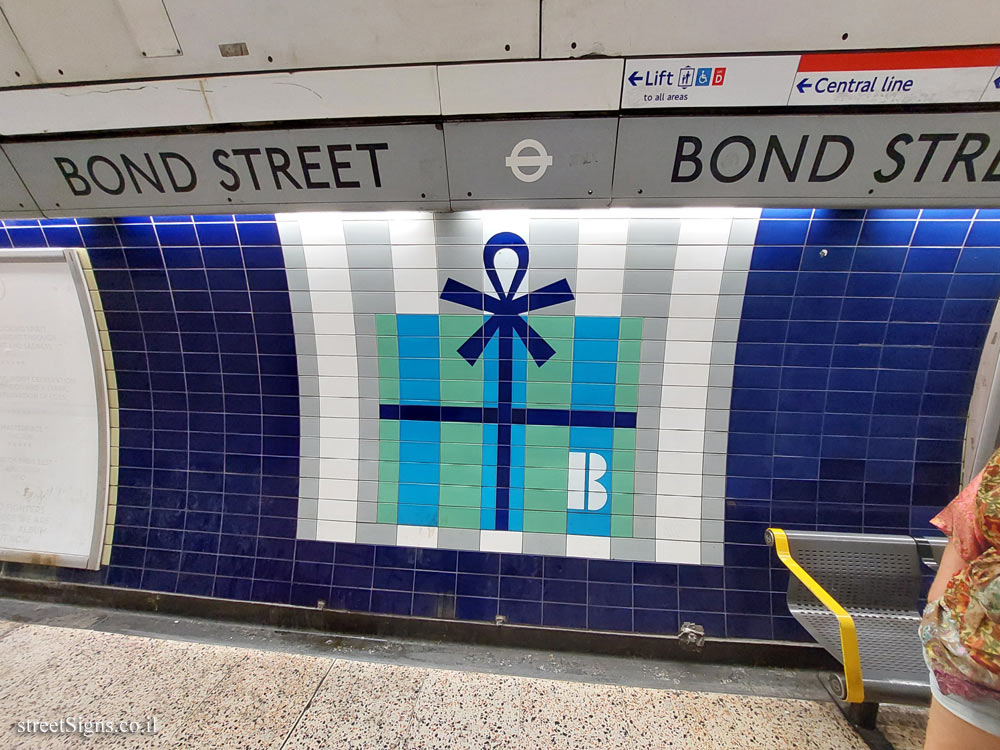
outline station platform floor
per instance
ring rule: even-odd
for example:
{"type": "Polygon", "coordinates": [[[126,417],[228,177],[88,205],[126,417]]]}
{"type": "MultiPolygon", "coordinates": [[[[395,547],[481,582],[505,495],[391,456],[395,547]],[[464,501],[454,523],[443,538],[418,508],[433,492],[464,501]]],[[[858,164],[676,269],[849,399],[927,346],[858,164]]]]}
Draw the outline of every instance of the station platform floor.
{"type": "MultiPolygon", "coordinates": [[[[621,750],[664,748],[687,750],[801,749],[866,750],[867,746],[826,698],[815,672],[638,659],[311,633],[125,611],[0,599],[0,747],[57,750],[64,748],[142,748],[310,750],[524,749],[621,750]],[[79,728],[97,729],[100,718],[117,730],[121,720],[144,732],[82,734],[79,728]],[[64,734],[28,732],[30,722],[62,720],[64,734]],[[147,732],[154,716],[156,733],[147,732]]],[[[883,705],[879,728],[897,750],[922,748],[926,709],[883,705]]]]}

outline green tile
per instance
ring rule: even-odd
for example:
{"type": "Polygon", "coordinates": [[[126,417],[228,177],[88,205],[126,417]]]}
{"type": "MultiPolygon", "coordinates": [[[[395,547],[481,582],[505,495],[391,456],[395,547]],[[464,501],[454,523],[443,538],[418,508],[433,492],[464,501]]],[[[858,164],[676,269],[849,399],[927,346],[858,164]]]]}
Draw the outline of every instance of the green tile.
{"type": "Polygon", "coordinates": [[[553,511],[560,511],[565,512],[567,508],[567,492],[565,487],[557,490],[538,489],[529,487],[524,490],[524,504],[526,509],[553,511]]]}
{"type": "Polygon", "coordinates": [[[630,492],[612,492],[611,497],[611,510],[612,516],[627,516],[631,519],[633,512],[633,494],[630,492]]]}
{"type": "Polygon", "coordinates": [[[536,382],[528,381],[527,386],[527,399],[530,406],[539,405],[551,406],[556,405],[565,405],[571,403],[572,386],[567,382],[536,382]]]}
{"type": "Polygon", "coordinates": [[[624,471],[631,472],[634,467],[634,452],[630,450],[616,447],[612,455],[612,469],[616,471],[624,471]]]}
{"type": "Polygon", "coordinates": [[[536,532],[560,534],[565,534],[567,527],[567,515],[565,509],[561,512],[554,511],[526,510],[523,513],[523,527],[525,532],[536,532]]]}
{"type": "Polygon", "coordinates": [[[634,473],[631,469],[627,471],[612,471],[612,489],[617,492],[624,492],[630,494],[634,492],[634,473]]]}
{"type": "Polygon", "coordinates": [[[392,459],[379,461],[379,478],[380,484],[386,482],[398,482],[399,478],[399,466],[398,457],[394,460],[392,459]]]}
{"type": "Polygon", "coordinates": [[[527,425],[525,432],[527,445],[532,445],[556,447],[565,447],[568,451],[569,443],[569,426],[527,425]]]}
{"type": "Polygon", "coordinates": [[[560,490],[565,494],[568,484],[568,468],[562,468],[558,469],[552,468],[525,467],[525,486],[536,489],[547,489],[560,490]]]}
{"type": "Polygon", "coordinates": [[[639,317],[626,317],[621,319],[620,328],[620,339],[642,339],[642,325],[643,319],[639,317]]]}
{"type": "Polygon", "coordinates": [[[440,491],[440,504],[442,508],[446,506],[456,508],[474,508],[478,510],[480,508],[482,499],[482,493],[481,489],[478,485],[478,478],[475,486],[447,485],[442,485],[440,491]]]}
{"type": "Polygon", "coordinates": [[[400,437],[400,424],[398,420],[380,420],[379,429],[379,434],[380,440],[394,440],[398,441],[400,437]]]}
{"type": "Polygon", "coordinates": [[[398,513],[398,506],[394,503],[387,503],[379,502],[377,508],[377,514],[376,519],[377,523],[382,523],[393,524],[397,523],[398,513]]]}
{"type": "MultiPolygon", "coordinates": [[[[441,462],[449,464],[459,464],[472,465],[478,471],[482,458],[482,449],[481,445],[468,444],[464,443],[448,443],[442,442],[441,447],[441,462]]],[[[478,483],[478,479],[474,483],[478,483]]]]}
{"type": "Polygon", "coordinates": [[[637,408],[638,386],[634,384],[618,384],[615,389],[615,403],[617,409],[634,410],[637,408]]]}
{"type": "Polygon", "coordinates": [[[478,486],[481,478],[481,470],[478,459],[475,465],[448,463],[445,462],[443,457],[440,467],[440,482],[441,486],[448,485],[478,486]]]}
{"type": "Polygon", "coordinates": [[[376,337],[377,347],[377,353],[379,357],[394,358],[398,356],[398,339],[395,335],[391,336],[384,336],[380,335],[376,337]]]}
{"type": "Polygon", "coordinates": [[[463,443],[473,445],[478,452],[482,442],[482,434],[483,426],[480,424],[474,424],[443,422],[441,430],[441,439],[442,443],[463,443]]]}
{"type": "Polygon", "coordinates": [[[397,334],[396,316],[393,314],[376,314],[376,331],[377,335],[394,336],[397,334]]]}
{"type": "Polygon", "coordinates": [[[385,503],[390,503],[394,505],[398,502],[399,492],[399,486],[397,482],[379,480],[378,501],[380,504],[385,503]]]}
{"type": "Polygon", "coordinates": [[[556,447],[530,446],[525,448],[525,466],[532,467],[567,468],[568,464],[568,452],[566,448],[556,447]]]}
{"type": "Polygon", "coordinates": [[[613,515],[611,519],[611,536],[617,538],[631,538],[633,534],[633,525],[631,516],[617,516],[613,515]]]}
{"type": "Polygon", "coordinates": [[[558,338],[572,340],[574,335],[574,316],[527,315],[528,324],[545,339],[558,338]]]}
{"type": "Polygon", "coordinates": [[[442,405],[459,405],[463,406],[474,405],[481,405],[483,400],[483,383],[479,380],[461,380],[441,379],[442,405]]]}
{"type": "Polygon", "coordinates": [[[477,331],[479,327],[483,325],[485,318],[483,315],[441,315],[439,318],[439,329],[441,337],[461,337],[463,341],[477,331]]]}
{"type": "Polygon", "coordinates": [[[478,507],[451,507],[443,504],[439,509],[438,513],[439,515],[438,526],[444,528],[480,529],[480,509],[478,507]]]}
{"type": "Polygon", "coordinates": [[[613,435],[613,446],[615,450],[633,450],[635,446],[635,430],[628,428],[615,428],[613,435]]]}
{"type": "MultiPolygon", "coordinates": [[[[618,359],[620,363],[638,363],[641,358],[641,342],[637,340],[624,340],[619,342],[618,353],[618,359]]],[[[619,374],[619,381],[621,381],[621,377],[619,374]]]]}

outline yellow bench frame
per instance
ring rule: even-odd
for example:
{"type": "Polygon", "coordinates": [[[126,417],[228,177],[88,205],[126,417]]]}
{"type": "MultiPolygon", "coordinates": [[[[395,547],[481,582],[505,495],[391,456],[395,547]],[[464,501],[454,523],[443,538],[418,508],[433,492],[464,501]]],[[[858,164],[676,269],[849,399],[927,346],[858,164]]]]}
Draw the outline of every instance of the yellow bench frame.
{"type": "Polygon", "coordinates": [[[856,626],[852,616],[806,571],[795,561],[790,552],[787,537],[783,529],[769,528],[768,532],[771,536],[777,556],[793,575],[825,606],[836,615],[839,623],[844,673],[846,688],[846,702],[851,703],[864,703],[864,691],[860,656],[856,626]]]}

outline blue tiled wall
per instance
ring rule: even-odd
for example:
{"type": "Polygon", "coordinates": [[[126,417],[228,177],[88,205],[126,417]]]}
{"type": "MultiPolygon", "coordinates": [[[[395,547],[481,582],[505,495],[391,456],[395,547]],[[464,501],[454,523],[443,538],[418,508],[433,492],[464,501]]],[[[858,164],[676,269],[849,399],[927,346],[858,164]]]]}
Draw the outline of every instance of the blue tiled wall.
{"type": "Polygon", "coordinates": [[[5,221],[0,241],[18,247],[85,245],[90,252],[109,327],[120,393],[121,463],[118,512],[111,566],[94,575],[65,571],[65,576],[133,588],[312,606],[322,598],[330,608],[487,621],[502,613],[515,623],[672,634],[685,619],[701,623],[712,636],[803,639],[784,605],[785,576],[762,541],[765,526],[925,533],[927,519],[953,495],[958,481],[964,419],[982,344],[1000,288],[1000,211],[764,211],[752,259],[738,344],[730,428],[724,568],[327,543],[295,540],[298,487],[298,388],[291,313],[276,225],[272,216],[212,216],[117,220],[5,221]]]}

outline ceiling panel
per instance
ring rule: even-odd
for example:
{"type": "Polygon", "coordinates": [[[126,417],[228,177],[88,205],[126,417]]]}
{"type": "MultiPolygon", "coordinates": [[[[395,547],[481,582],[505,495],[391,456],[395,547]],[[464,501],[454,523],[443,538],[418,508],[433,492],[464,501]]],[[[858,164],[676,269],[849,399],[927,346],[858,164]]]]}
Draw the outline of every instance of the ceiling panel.
{"type": "Polygon", "coordinates": [[[770,0],[766,4],[738,0],[703,0],[695,4],[673,0],[544,0],[542,23],[542,57],[576,57],[591,54],[618,56],[763,51],[784,51],[985,44],[995,43],[1000,21],[1000,4],[994,0],[956,0],[946,3],[935,0],[770,0]]]}
{"type": "Polygon", "coordinates": [[[8,86],[32,84],[38,83],[38,79],[33,67],[24,53],[5,18],[0,15],[0,86],[8,86]]]}
{"type": "Polygon", "coordinates": [[[163,0],[181,54],[170,56],[163,22],[132,29],[138,22],[115,0],[0,0],[17,40],[0,38],[0,66],[12,67],[6,58],[21,45],[42,81],[53,83],[209,75],[222,73],[438,62],[525,59],[538,59],[540,0],[406,0],[340,0],[335,3],[319,0],[163,0]]]}

